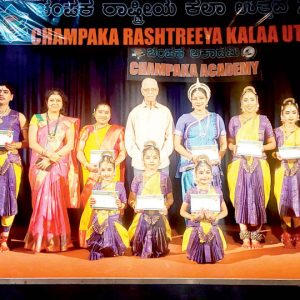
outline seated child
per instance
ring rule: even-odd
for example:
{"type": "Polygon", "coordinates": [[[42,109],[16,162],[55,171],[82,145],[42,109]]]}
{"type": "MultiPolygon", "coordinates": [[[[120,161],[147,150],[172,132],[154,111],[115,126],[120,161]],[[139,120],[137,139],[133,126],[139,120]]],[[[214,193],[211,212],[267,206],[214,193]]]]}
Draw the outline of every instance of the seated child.
{"type": "MultiPolygon", "coordinates": [[[[226,249],[226,242],[222,232],[217,225],[218,221],[219,220],[227,216],[228,212],[221,190],[211,185],[212,177],[212,167],[207,156],[199,156],[199,160],[195,168],[195,180],[196,186],[191,188],[186,194],[180,210],[180,215],[187,219],[187,227],[184,233],[183,239],[182,250],[187,252],[187,258],[198,263],[214,263],[224,258],[224,249],[226,249]],[[206,209],[201,209],[192,213],[191,212],[191,199],[193,194],[202,194],[219,195],[220,199],[220,211],[216,212],[206,209]]],[[[194,198],[193,201],[201,201],[201,199],[194,198]]]]}
{"type": "MultiPolygon", "coordinates": [[[[116,204],[119,209],[93,209],[92,217],[90,221],[90,225],[86,233],[86,241],[87,247],[90,252],[89,259],[92,260],[97,260],[106,256],[118,256],[123,255],[125,251],[129,246],[129,239],[127,230],[123,226],[120,219],[120,213],[124,210],[127,201],[125,189],[123,183],[114,181],[113,179],[115,174],[115,164],[110,152],[103,154],[101,161],[99,163],[99,180],[94,184],[93,189],[108,192],[116,192],[116,204]]],[[[86,205],[90,205],[92,208],[95,203],[95,199],[92,195],[86,205]]]]}
{"type": "Polygon", "coordinates": [[[168,210],[173,203],[172,188],[170,178],[165,174],[159,172],[158,168],[160,161],[160,151],[156,147],[154,142],[147,142],[143,151],[143,159],[145,170],[143,173],[134,177],[131,187],[131,192],[129,196],[129,204],[135,209],[137,196],[142,195],[163,195],[165,199],[165,206],[161,211],[155,210],[135,210],[136,213],[133,221],[128,231],[130,240],[132,244],[132,250],[134,255],[144,258],[154,258],[163,256],[169,253],[168,245],[171,238],[171,230],[166,216],[168,210]]]}

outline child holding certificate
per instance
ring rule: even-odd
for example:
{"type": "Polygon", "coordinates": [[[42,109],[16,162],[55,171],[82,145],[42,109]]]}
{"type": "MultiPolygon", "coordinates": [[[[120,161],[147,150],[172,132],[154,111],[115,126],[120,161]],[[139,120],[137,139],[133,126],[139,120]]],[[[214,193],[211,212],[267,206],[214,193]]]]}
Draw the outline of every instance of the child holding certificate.
{"type": "Polygon", "coordinates": [[[125,251],[129,246],[128,232],[121,223],[120,214],[124,209],[127,201],[126,196],[126,192],[123,183],[114,181],[115,171],[115,163],[110,152],[106,153],[103,153],[102,158],[99,164],[99,180],[94,184],[90,201],[85,205],[90,205],[93,209],[92,219],[91,220],[86,235],[86,240],[87,246],[90,252],[89,259],[92,260],[97,260],[107,256],[111,257],[123,255],[125,251]]]}
{"type": "Polygon", "coordinates": [[[129,197],[129,203],[134,209],[136,214],[132,223],[128,231],[130,240],[132,244],[132,250],[134,255],[144,258],[153,258],[163,256],[169,253],[168,244],[171,239],[171,230],[166,216],[168,210],[173,203],[172,187],[170,179],[166,174],[159,172],[158,168],[160,163],[160,152],[154,142],[146,142],[142,153],[145,170],[142,174],[135,176],[131,185],[131,191],[129,197]]]}
{"type": "Polygon", "coordinates": [[[184,234],[183,239],[182,250],[187,252],[187,258],[198,263],[214,263],[223,259],[226,246],[226,242],[222,232],[217,225],[218,221],[219,220],[227,216],[228,212],[221,190],[217,187],[211,186],[212,176],[212,166],[206,156],[200,156],[199,161],[195,167],[195,176],[196,186],[187,191],[180,211],[180,215],[188,220],[187,224],[187,228],[184,234]]]}
{"type": "Polygon", "coordinates": [[[282,219],[283,234],[282,234],[281,239],[285,248],[300,248],[300,154],[300,129],[296,124],[299,119],[299,110],[294,98],[288,98],[283,101],[281,109],[281,116],[282,126],[275,129],[275,135],[278,148],[278,152],[275,153],[276,157],[281,163],[275,172],[274,185],[274,193],[277,200],[278,201],[279,213],[282,219]]]}

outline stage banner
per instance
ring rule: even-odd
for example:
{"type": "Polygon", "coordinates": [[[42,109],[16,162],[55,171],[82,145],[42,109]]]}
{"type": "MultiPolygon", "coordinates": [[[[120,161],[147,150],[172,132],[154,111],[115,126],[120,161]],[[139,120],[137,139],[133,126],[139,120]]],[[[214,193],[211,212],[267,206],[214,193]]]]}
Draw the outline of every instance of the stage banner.
{"type": "Polygon", "coordinates": [[[159,48],[161,47],[139,48],[128,48],[127,80],[137,80],[139,81],[145,77],[151,76],[157,77],[161,81],[180,81],[185,82],[189,81],[194,82],[197,77],[203,82],[225,81],[258,80],[262,80],[262,73],[257,49],[252,46],[239,47],[235,46],[227,46],[223,47],[199,48],[195,47],[189,48],[181,47],[159,48]]]}
{"type": "Polygon", "coordinates": [[[300,41],[300,27],[299,23],[300,7],[300,0],[251,0],[247,1],[227,0],[220,1],[202,0],[185,1],[179,0],[134,0],[130,1],[62,0],[57,1],[47,0],[0,0],[0,44],[71,46],[124,46],[141,47],[156,46],[167,47],[180,46],[184,47],[208,45],[208,46],[262,44],[292,43],[300,41]]]}

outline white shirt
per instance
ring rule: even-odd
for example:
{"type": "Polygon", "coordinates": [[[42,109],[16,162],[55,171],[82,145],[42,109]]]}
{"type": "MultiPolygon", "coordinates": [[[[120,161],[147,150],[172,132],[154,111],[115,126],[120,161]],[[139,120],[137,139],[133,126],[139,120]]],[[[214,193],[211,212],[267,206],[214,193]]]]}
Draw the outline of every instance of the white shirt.
{"type": "Polygon", "coordinates": [[[173,142],[174,122],[170,110],[165,106],[156,102],[155,106],[150,109],[144,102],[143,103],[135,107],[129,114],[127,121],[125,132],[125,146],[128,153],[132,160],[132,166],[137,169],[144,170],[144,166],[143,162],[142,153],[144,146],[147,141],[155,141],[157,147],[160,151],[160,164],[159,169],[161,169],[169,166],[170,162],[169,157],[174,149],[173,142]]]}

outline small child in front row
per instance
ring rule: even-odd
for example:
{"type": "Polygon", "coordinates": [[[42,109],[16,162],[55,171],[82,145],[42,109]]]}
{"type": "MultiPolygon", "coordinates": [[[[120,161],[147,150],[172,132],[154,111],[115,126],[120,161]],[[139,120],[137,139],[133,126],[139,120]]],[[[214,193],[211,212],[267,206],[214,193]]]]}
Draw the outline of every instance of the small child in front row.
{"type": "Polygon", "coordinates": [[[160,162],[160,150],[156,147],[155,142],[150,141],[145,144],[143,151],[143,160],[145,169],[143,173],[134,177],[131,187],[131,191],[129,197],[129,203],[135,210],[135,215],[132,223],[128,231],[130,240],[132,244],[132,251],[135,256],[139,256],[143,258],[155,258],[167,255],[169,252],[168,245],[171,239],[171,229],[167,217],[167,211],[173,203],[173,198],[171,182],[169,176],[159,171],[158,169],[160,162]],[[163,195],[165,199],[165,206],[162,211],[152,210],[136,210],[136,200],[138,195],[163,195]]]}
{"type": "MultiPolygon", "coordinates": [[[[86,241],[88,250],[90,251],[89,260],[97,260],[106,256],[110,257],[123,255],[126,249],[129,248],[129,239],[127,230],[123,226],[120,219],[120,212],[124,210],[127,202],[126,193],[123,183],[114,181],[115,169],[115,163],[111,154],[109,153],[103,153],[101,161],[99,163],[99,178],[93,187],[93,190],[109,191],[113,192],[117,192],[116,204],[119,210],[93,209],[93,214],[91,219],[91,223],[87,232],[86,241]]],[[[91,208],[95,204],[95,200],[91,195],[90,202],[91,208]]]]}
{"type": "Polygon", "coordinates": [[[228,213],[226,205],[224,201],[222,193],[220,189],[211,185],[212,177],[212,167],[207,156],[199,156],[199,160],[195,168],[195,180],[196,186],[190,189],[186,194],[180,210],[180,215],[188,220],[186,229],[183,236],[182,250],[187,252],[187,258],[198,263],[214,263],[224,258],[224,249],[226,249],[226,242],[221,229],[217,226],[218,220],[226,217],[228,213]],[[213,212],[209,210],[200,210],[199,212],[191,214],[191,194],[209,194],[220,195],[220,212],[213,212]]]}

